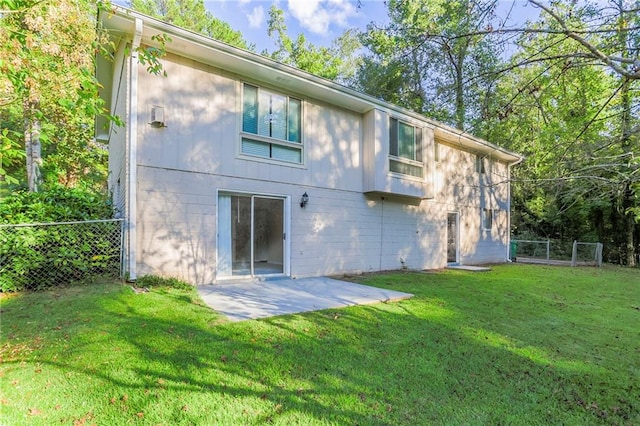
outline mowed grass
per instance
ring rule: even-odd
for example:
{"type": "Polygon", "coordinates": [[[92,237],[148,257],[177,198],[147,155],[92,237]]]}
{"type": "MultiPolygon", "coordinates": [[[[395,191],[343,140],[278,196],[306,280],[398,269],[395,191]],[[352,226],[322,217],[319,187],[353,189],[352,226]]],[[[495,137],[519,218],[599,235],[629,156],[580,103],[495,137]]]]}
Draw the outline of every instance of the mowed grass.
{"type": "Polygon", "coordinates": [[[376,274],[353,278],[360,282],[416,294],[406,301],[231,323],[202,304],[194,291],[155,286],[149,293],[135,294],[129,286],[111,283],[5,296],[2,301],[1,423],[6,424],[188,425],[329,424],[343,425],[506,424],[640,424],[640,271],[610,267],[602,269],[504,265],[483,273],[457,272],[376,274]]]}

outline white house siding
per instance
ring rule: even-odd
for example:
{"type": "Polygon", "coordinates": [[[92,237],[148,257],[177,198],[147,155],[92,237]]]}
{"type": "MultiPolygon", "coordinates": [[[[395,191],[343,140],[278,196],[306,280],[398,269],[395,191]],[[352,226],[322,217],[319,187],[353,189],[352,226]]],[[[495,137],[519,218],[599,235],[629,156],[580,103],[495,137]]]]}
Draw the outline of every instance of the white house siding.
{"type": "Polygon", "coordinates": [[[215,201],[215,175],[182,171],[145,166],[138,166],[138,173],[138,264],[138,275],[155,274],[181,278],[193,283],[202,283],[213,282],[215,275],[215,242],[216,238],[215,201]]]}
{"type": "MultiPolygon", "coordinates": [[[[128,227],[128,220],[127,189],[130,183],[128,175],[129,157],[128,153],[127,128],[109,122],[97,121],[99,126],[109,126],[107,128],[96,129],[96,133],[106,139],[100,140],[108,143],[109,161],[107,183],[111,198],[115,217],[125,219],[128,227]]],[[[117,45],[112,62],[102,61],[104,67],[110,65],[113,83],[106,88],[111,88],[111,92],[108,96],[110,103],[109,114],[125,119],[128,115],[130,87],[128,83],[130,74],[129,61],[126,55],[128,44],[126,40],[120,40],[117,45]]],[[[130,248],[132,244],[129,237],[128,229],[125,233],[123,256],[122,260],[124,265],[129,265],[130,248]]]]}
{"type": "Polygon", "coordinates": [[[394,269],[402,268],[402,259],[408,268],[417,269],[443,267],[445,249],[442,217],[432,220],[427,218],[431,205],[423,202],[422,206],[410,206],[401,201],[366,196],[357,192],[272,182],[267,185],[259,180],[164,169],[144,166],[139,168],[138,212],[139,258],[139,274],[153,273],[179,277],[197,283],[213,282],[215,278],[216,210],[216,190],[229,190],[253,193],[270,193],[288,196],[291,204],[291,276],[298,277],[394,269]],[[304,210],[297,205],[302,190],[309,192],[310,200],[304,210]]]}
{"type": "MultiPolygon", "coordinates": [[[[460,212],[460,253],[462,262],[477,263],[505,261],[507,212],[496,214],[492,231],[480,230],[481,207],[485,205],[498,210],[506,208],[506,184],[495,186],[482,182],[474,171],[474,155],[447,145],[441,145],[433,186],[428,181],[421,190],[431,199],[404,198],[374,191],[366,193],[365,185],[372,185],[363,156],[368,138],[365,115],[329,105],[283,90],[282,93],[303,98],[304,165],[288,165],[258,158],[252,159],[239,153],[242,79],[214,67],[173,55],[162,60],[168,77],[150,75],[141,67],[139,75],[138,110],[137,254],[138,276],[150,273],[178,277],[198,284],[216,281],[217,195],[219,191],[285,196],[290,207],[290,274],[295,277],[407,268],[414,269],[440,268],[446,265],[446,229],[447,211],[460,212]],[[166,127],[156,128],[148,125],[152,105],[163,107],[166,127]],[[297,204],[305,191],[311,199],[304,209],[297,204]]],[[[371,154],[380,162],[380,150],[386,150],[388,135],[384,124],[371,154]]],[[[502,179],[507,170],[505,165],[495,163],[485,178],[502,179]]],[[[425,138],[434,138],[425,123],[425,138]]],[[[386,113],[377,110],[378,119],[386,119],[386,113]]]]}
{"type": "MultiPolygon", "coordinates": [[[[439,160],[436,164],[436,199],[443,203],[445,210],[459,213],[460,217],[459,231],[460,235],[460,262],[470,264],[498,262],[505,261],[508,237],[508,217],[509,213],[508,196],[508,166],[487,156],[485,158],[486,171],[484,175],[477,172],[475,166],[476,154],[459,150],[452,146],[439,142],[439,160]],[[484,208],[493,209],[494,213],[493,227],[489,230],[482,229],[482,212],[484,208]]],[[[446,217],[441,220],[446,222],[446,217]]]]}
{"type": "MultiPolygon", "coordinates": [[[[126,207],[125,203],[126,197],[127,178],[126,174],[128,159],[126,145],[126,129],[111,123],[107,131],[109,140],[108,153],[109,151],[109,164],[108,187],[111,194],[116,217],[120,218],[124,216],[126,207]]],[[[113,93],[110,94],[111,100],[111,107],[110,114],[121,117],[126,117],[127,110],[128,90],[128,85],[127,83],[129,71],[125,57],[126,43],[121,41],[113,60],[109,65],[113,67],[113,79],[120,84],[113,84],[113,93]]]]}
{"type": "Polygon", "coordinates": [[[425,179],[403,176],[393,173],[389,173],[389,157],[388,153],[389,137],[389,116],[386,112],[379,109],[374,109],[364,114],[363,123],[363,133],[365,142],[363,146],[364,192],[389,193],[395,195],[428,199],[433,198],[433,154],[434,144],[433,131],[429,126],[414,119],[410,120],[405,118],[404,121],[421,128],[423,137],[422,143],[423,160],[426,165],[425,172],[425,179]]]}

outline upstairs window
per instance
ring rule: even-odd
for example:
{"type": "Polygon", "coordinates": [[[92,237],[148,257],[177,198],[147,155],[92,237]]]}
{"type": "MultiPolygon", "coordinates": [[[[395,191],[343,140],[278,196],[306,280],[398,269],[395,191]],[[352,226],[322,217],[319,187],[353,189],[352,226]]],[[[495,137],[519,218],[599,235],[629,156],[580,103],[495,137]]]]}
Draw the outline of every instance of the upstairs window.
{"type": "Polygon", "coordinates": [[[424,170],[422,148],[422,128],[411,125],[394,118],[390,118],[389,152],[390,158],[389,167],[390,171],[420,178],[424,177],[424,170]]]}
{"type": "Polygon", "coordinates": [[[242,141],[241,152],[248,155],[274,159],[294,163],[302,163],[302,138],[301,119],[302,101],[300,100],[247,84],[243,84],[242,141]]]}

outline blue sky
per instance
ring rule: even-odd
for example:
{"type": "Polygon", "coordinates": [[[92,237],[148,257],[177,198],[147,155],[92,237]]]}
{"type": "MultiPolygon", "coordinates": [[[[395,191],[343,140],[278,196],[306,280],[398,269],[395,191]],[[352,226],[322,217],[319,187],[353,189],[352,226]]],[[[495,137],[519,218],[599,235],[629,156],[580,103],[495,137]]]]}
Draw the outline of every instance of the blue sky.
{"type": "MultiPolygon", "coordinates": [[[[204,0],[205,7],[216,17],[230,24],[233,29],[241,31],[245,40],[255,45],[258,52],[268,49],[270,51],[274,49],[274,44],[267,34],[268,11],[273,3],[285,12],[285,21],[289,34],[292,38],[303,32],[308,41],[321,46],[330,46],[332,41],[349,28],[365,29],[370,22],[381,24],[387,23],[386,5],[383,0],[303,0],[204,0]]],[[[522,22],[528,19],[533,19],[538,15],[538,10],[526,4],[526,0],[504,0],[499,2],[498,14],[505,15],[515,2],[513,16],[517,21],[522,22]]],[[[127,0],[114,0],[119,4],[127,4],[127,0]]]]}
{"type": "Polygon", "coordinates": [[[363,0],[359,9],[357,0],[204,0],[205,6],[215,16],[228,23],[235,29],[242,31],[246,40],[256,45],[257,50],[261,51],[265,48],[271,49],[273,45],[267,34],[268,11],[273,3],[285,12],[285,22],[290,36],[294,37],[301,33],[311,42],[317,45],[327,46],[347,29],[354,27],[364,29],[369,22],[374,21],[380,23],[386,22],[386,8],[383,0],[363,0]]]}

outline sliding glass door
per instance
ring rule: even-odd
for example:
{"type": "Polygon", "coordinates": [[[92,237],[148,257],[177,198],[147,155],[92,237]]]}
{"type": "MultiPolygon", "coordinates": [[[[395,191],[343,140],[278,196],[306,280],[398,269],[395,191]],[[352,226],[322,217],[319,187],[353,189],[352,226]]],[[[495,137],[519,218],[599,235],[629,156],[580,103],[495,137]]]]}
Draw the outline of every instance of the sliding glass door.
{"type": "Polygon", "coordinates": [[[220,193],[218,200],[218,269],[217,274],[219,278],[230,277],[283,274],[285,259],[285,207],[284,198],[242,194],[220,193]]]}

